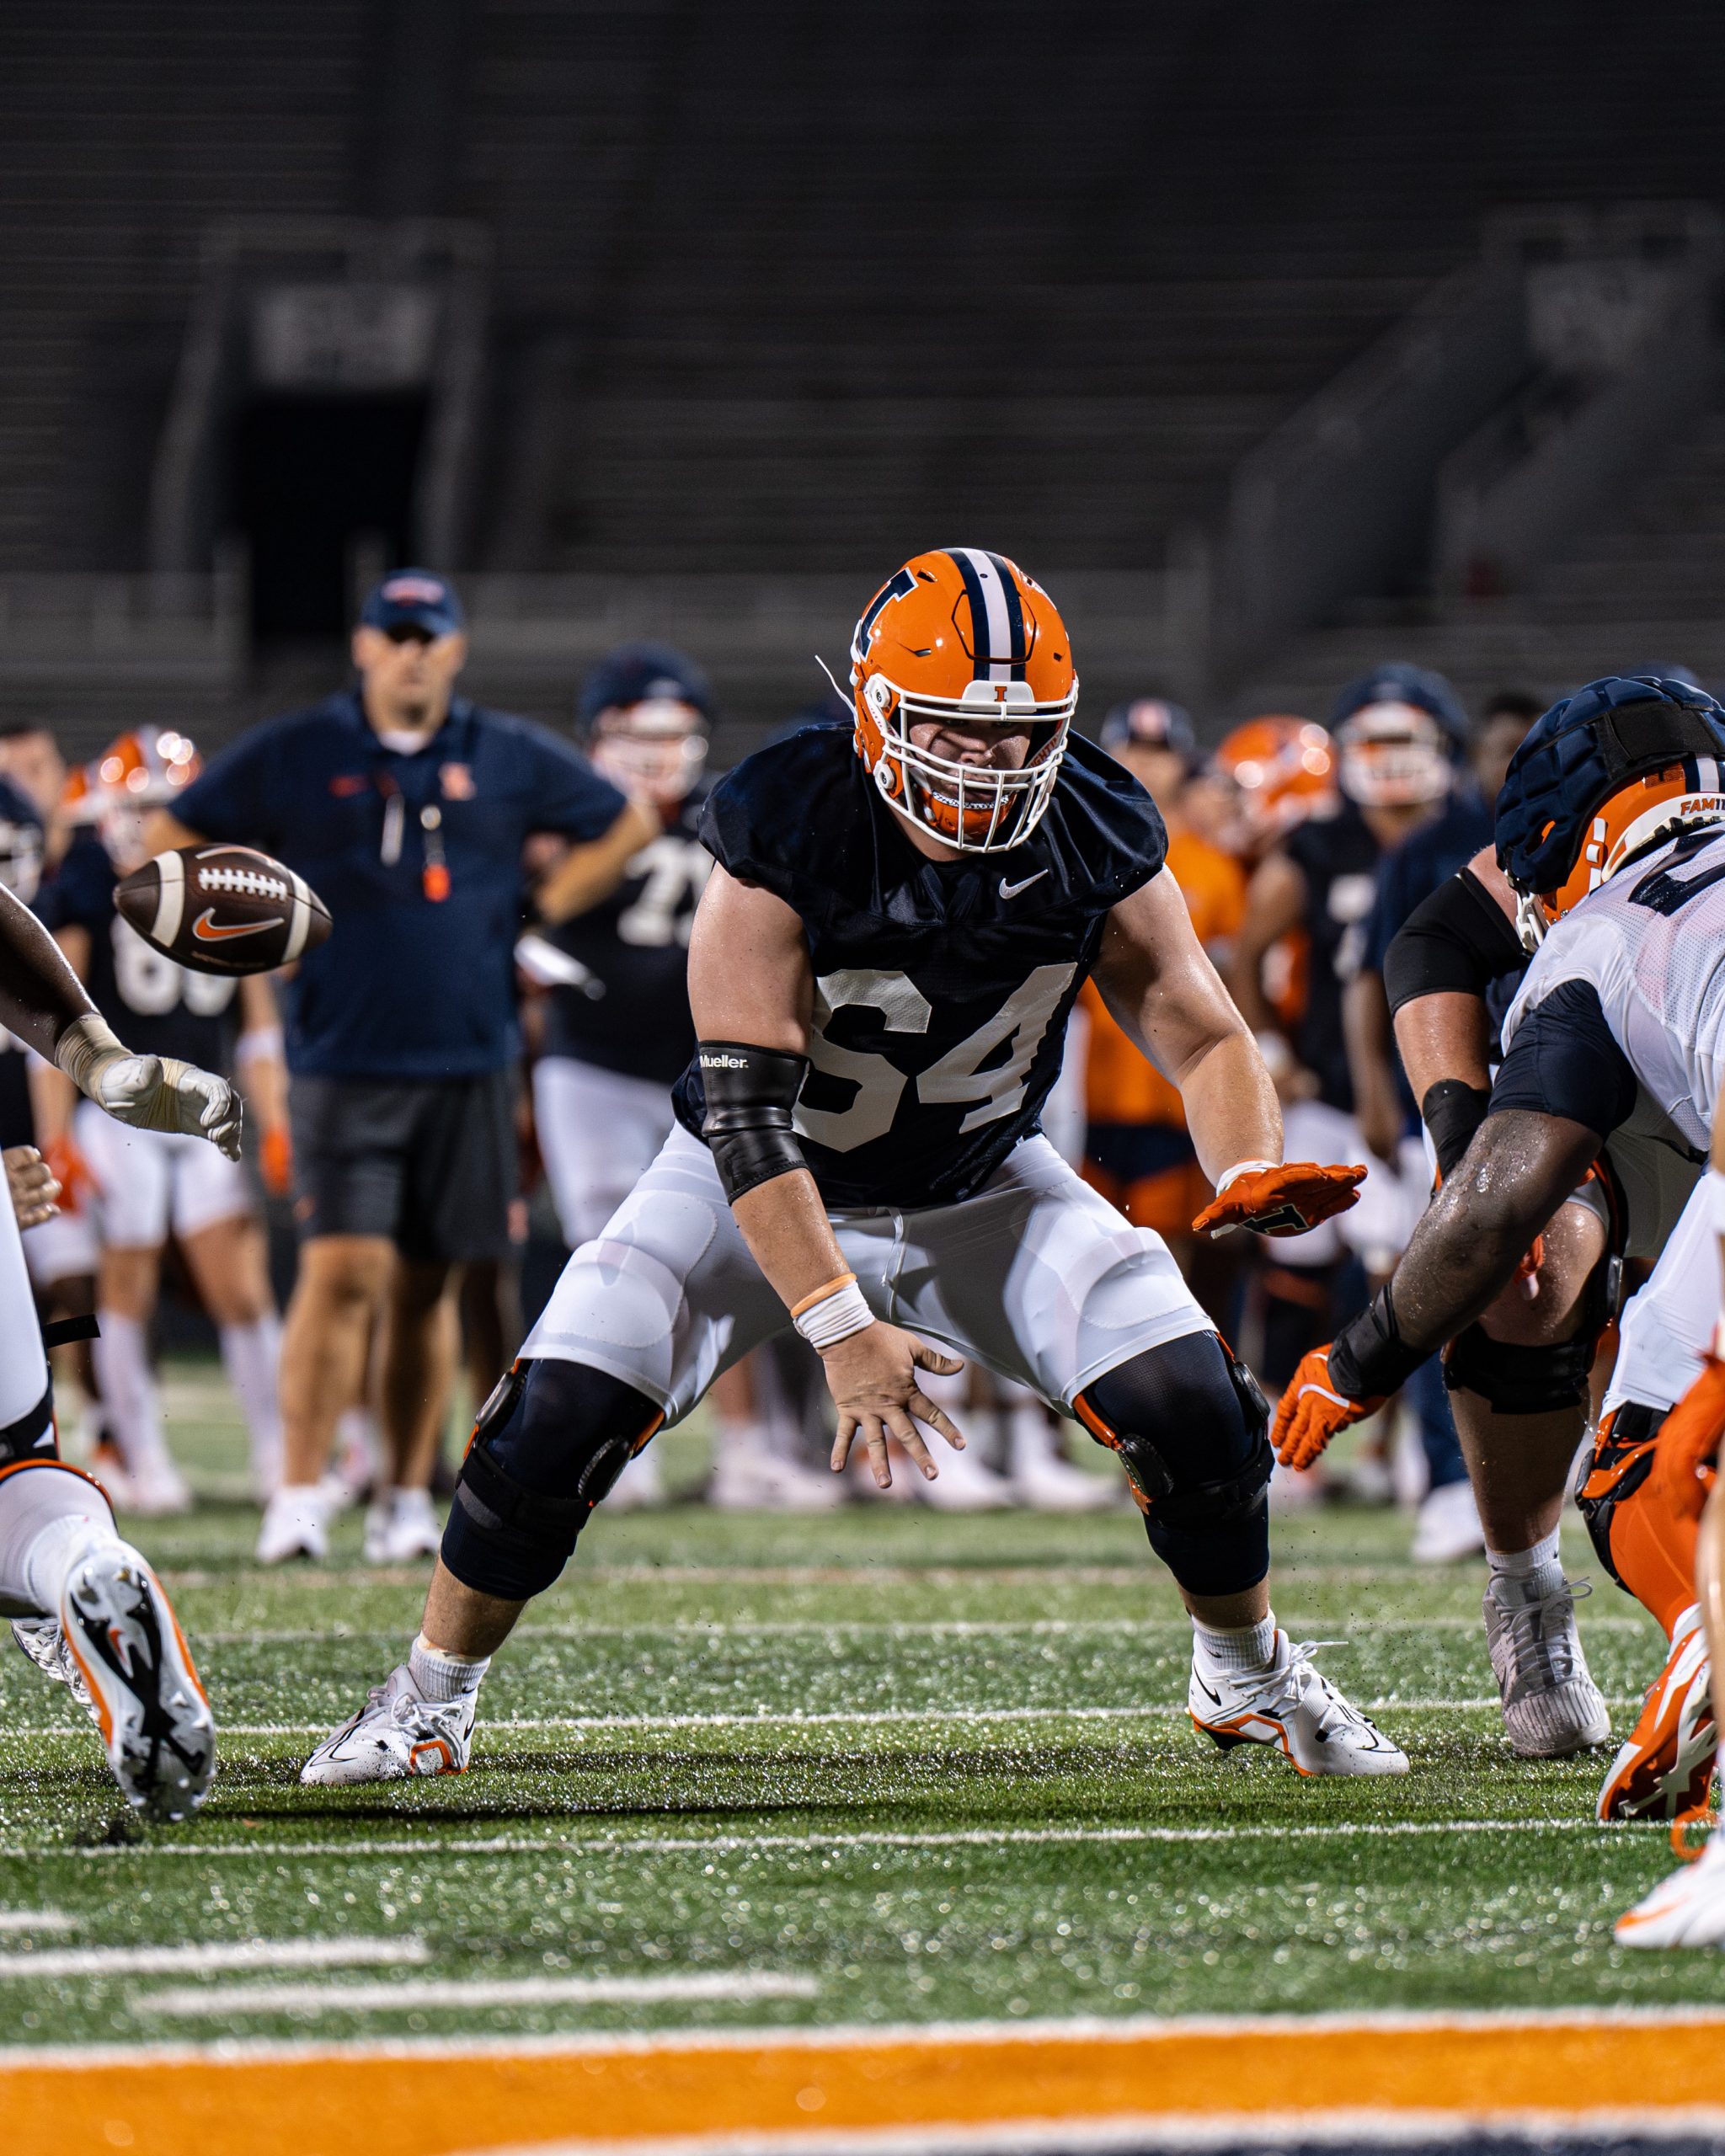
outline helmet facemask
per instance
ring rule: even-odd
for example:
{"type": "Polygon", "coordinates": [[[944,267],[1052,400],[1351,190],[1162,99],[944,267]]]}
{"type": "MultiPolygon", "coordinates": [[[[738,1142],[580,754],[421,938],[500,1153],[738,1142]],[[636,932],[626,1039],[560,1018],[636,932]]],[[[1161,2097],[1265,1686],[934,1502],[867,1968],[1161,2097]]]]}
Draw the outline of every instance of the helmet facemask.
{"type": "Polygon", "coordinates": [[[1037,704],[1028,683],[972,681],[956,700],[902,691],[881,672],[871,675],[857,696],[859,745],[882,798],[900,814],[961,852],[1002,852],[1028,839],[1045,812],[1057,779],[1077,695],[1076,680],[1058,704],[1037,704]],[[912,728],[927,723],[999,728],[1003,733],[1029,734],[1025,760],[1017,767],[962,761],[915,743],[912,728]]]}
{"type": "Polygon", "coordinates": [[[1419,806],[1441,798],[1450,790],[1451,768],[1441,728],[1429,714],[1409,704],[1382,703],[1364,707],[1337,728],[1335,737],[1339,752],[1339,783],[1343,792],[1361,807],[1391,808],[1419,806]]]}
{"type": "Polygon", "coordinates": [[[591,754],[595,766],[628,791],[643,793],[660,807],[675,806],[686,798],[700,778],[708,760],[709,737],[705,719],[692,706],[670,698],[655,698],[602,713],[595,723],[591,754]]]}
{"type": "Polygon", "coordinates": [[[1680,762],[1630,782],[1603,803],[1590,819],[1578,860],[1564,881],[1555,891],[1536,894],[1518,893],[1517,926],[1525,947],[1533,950],[1551,926],[1630,862],[1682,830],[1704,826],[1725,827],[1725,792],[1697,787],[1693,772],[1680,762]]]}

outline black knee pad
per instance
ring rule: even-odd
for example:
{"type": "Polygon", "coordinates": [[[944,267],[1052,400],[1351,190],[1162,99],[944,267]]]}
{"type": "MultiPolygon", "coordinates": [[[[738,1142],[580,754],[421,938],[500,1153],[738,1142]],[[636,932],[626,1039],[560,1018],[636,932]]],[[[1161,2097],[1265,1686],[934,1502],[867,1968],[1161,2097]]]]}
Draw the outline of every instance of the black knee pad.
{"type": "Polygon", "coordinates": [[[1669,1411],[1630,1401],[1614,1411],[1599,1426],[1591,1454],[1584,1459],[1578,1472],[1574,1494],[1596,1554],[1609,1576],[1621,1588],[1624,1584],[1611,1554],[1610,1534],[1616,1508],[1642,1486],[1651,1471],[1655,1456],[1655,1440],[1669,1411]]]}
{"type": "Polygon", "coordinates": [[[462,1584],[500,1598],[522,1601],[547,1588],[559,1576],[594,1508],[664,1417],[653,1403],[634,1388],[585,1364],[550,1358],[516,1363],[482,1408],[462,1470],[441,1548],[444,1565],[462,1584]]]}
{"type": "Polygon", "coordinates": [[[1251,1372],[1234,1358],[1215,1332],[1184,1336],[1132,1358],[1092,1382],[1076,1403],[1087,1428],[1118,1453],[1145,1517],[1148,1539],[1183,1588],[1210,1596],[1242,1592],[1262,1581],[1269,1568],[1266,1492],[1273,1465],[1267,1403],[1251,1372]]]}
{"type": "Polygon", "coordinates": [[[22,1461],[52,1460],[58,1458],[57,1436],[54,1424],[51,1382],[36,1405],[15,1421],[0,1428],[0,1468],[22,1461]]]}
{"type": "Polygon", "coordinates": [[[1444,1358],[1445,1383],[1450,1390],[1465,1390],[1480,1395],[1496,1412],[1510,1415],[1541,1413],[1583,1404],[1588,1397],[1589,1380],[1597,1335],[1588,1325],[1572,1340],[1547,1345],[1516,1345],[1493,1341],[1477,1321],[1458,1335],[1444,1358]]]}

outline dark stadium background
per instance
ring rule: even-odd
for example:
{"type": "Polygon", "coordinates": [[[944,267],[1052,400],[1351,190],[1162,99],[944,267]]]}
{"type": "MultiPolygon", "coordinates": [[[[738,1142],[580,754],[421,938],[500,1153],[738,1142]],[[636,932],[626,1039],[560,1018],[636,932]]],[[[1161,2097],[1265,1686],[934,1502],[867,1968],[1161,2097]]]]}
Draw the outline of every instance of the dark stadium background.
{"type": "Polygon", "coordinates": [[[908,551],[962,537],[1012,551],[1054,589],[1074,623],[1088,707],[1153,681],[1221,716],[1313,702],[1386,640],[1479,689],[1514,675],[1546,682],[1593,648],[1725,674],[1714,596],[1724,528],[1715,329],[1725,23],[1707,6],[1264,4],[788,4],[499,0],[11,2],[0,27],[0,708],[45,710],[88,749],[126,722],[173,718],[211,745],[252,716],[328,686],[355,588],[388,559],[433,558],[468,588],[479,693],[560,718],[582,664],[625,631],[670,632],[710,664],[728,712],[722,755],[813,700],[862,599],[908,551]]]}

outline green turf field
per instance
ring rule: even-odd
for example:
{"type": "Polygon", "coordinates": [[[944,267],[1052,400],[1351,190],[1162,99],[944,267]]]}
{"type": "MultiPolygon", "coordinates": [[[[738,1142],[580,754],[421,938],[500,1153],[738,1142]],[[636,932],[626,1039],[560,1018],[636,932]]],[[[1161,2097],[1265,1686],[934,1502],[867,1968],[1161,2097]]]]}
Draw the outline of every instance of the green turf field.
{"type": "MultiPolygon", "coordinates": [[[[1279,1614],[1297,1636],[1336,1641],[1324,1663],[1405,1745],[1414,1772],[1399,1783],[1307,1783],[1261,1752],[1217,1754],[1186,1721],[1187,1626],[1131,1512],[1074,1521],[1017,1515],[952,1520],[911,1507],[864,1505],[820,1521],[722,1518],[693,1507],[596,1523],[563,1586],[539,1605],[487,1679],[475,1769],[465,1778],[343,1793],[299,1789],[297,1761],[402,1652],[419,1614],[424,1573],[255,1572],[238,1434],[216,1378],[190,1367],[171,1386],[177,1443],[207,1500],[193,1520],[142,1527],[200,1658],[222,1732],[216,1790],[190,1826],[141,1828],[122,1811],[77,1710],[6,1645],[0,1673],[0,2036],[11,2042],[206,2041],[219,2035],[497,2033],[745,2023],[1725,1999],[1725,1956],[1622,1954],[1610,1941],[1614,1916],[1671,1865],[1663,1831],[1594,1828],[1590,1806],[1603,1764],[1519,1765],[1502,1745],[1477,1616],[1483,1567],[1422,1573],[1406,1563],[1407,1522],[1383,1513],[1332,1513],[1279,1527],[1279,1614]],[[243,1969],[55,1963],[93,1948],[294,1942],[243,1969]]],[[[1583,1614],[1590,1657],[1622,1726],[1659,1660],[1656,1630],[1603,1581],[1583,1614]]],[[[673,1472],[698,1473],[699,1439],[673,1439],[673,1472]]],[[[1578,1531],[1571,1566],[1597,1571],[1578,1531]]]]}

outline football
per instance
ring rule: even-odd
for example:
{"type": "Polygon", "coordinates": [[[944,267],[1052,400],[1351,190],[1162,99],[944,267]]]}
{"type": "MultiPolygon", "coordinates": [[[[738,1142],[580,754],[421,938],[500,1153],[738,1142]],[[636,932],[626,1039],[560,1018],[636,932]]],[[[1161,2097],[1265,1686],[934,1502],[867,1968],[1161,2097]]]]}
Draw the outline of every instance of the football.
{"type": "Polygon", "coordinates": [[[121,880],[115,890],[115,908],[153,948],[189,969],[216,974],[245,975],[268,972],[291,963],[328,938],[333,922],[325,905],[298,875],[265,853],[236,844],[206,844],[184,847],[155,857],[121,880]]]}

